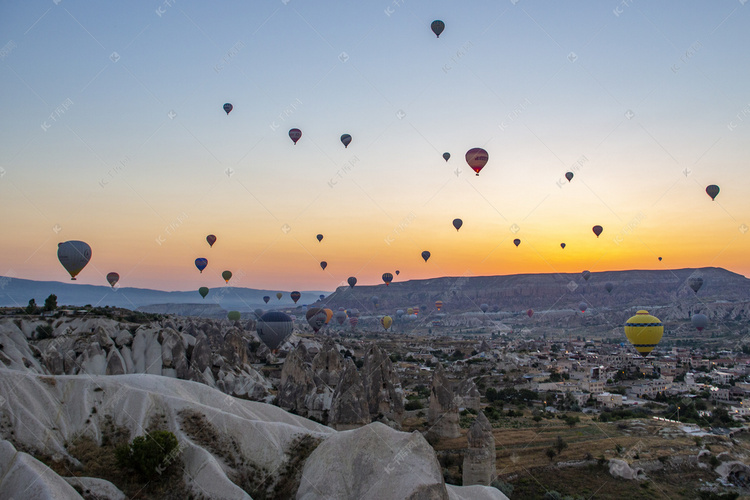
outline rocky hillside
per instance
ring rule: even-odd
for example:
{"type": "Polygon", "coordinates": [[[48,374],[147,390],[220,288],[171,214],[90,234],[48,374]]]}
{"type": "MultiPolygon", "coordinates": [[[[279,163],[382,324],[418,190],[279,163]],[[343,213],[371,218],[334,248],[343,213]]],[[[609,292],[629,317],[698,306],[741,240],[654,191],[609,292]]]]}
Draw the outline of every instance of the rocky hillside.
{"type": "Polygon", "coordinates": [[[506,499],[497,489],[486,487],[458,487],[446,485],[434,451],[419,433],[401,433],[377,422],[351,431],[338,432],[267,404],[235,399],[203,384],[153,375],[85,375],[55,376],[33,375],[16,370],[0,369],[0,498],[76,499],[89,498],[126,498],[123,489],[142,498],[295,498],[310,500],[327,498],[506,499]],[[159,473],[170,469],[175,479],[166,491],[156,489],[161,479],[141,486],[132,484],[133,479],[111,467],[101,467],[101,462],[112,461],[113,444],[156,430],[172,431],[178,442],[177,453],[165,464],[159,464],[159,473]],[[86,475],[95,470],[99,475],[86,475]]]}
{"type": "Polygon", "coordinates": [[[488,304],[490,312],[503,311],[525,312],[528,308],[535,311],[558,310],[576,310],[581,301],[594,308],[626,308],[681,304],[686,307],[719,301],[732,302],[750,301],[750,279],[720,268],[702,268],[698,269],[613,271],[592,273],[587,281],[581,274],[535,274],[481,277],[448,277],[402,282],[395,281],[389,285],[340,287],[323,302],[335,311],[338,307],[357,308],[363,313],[389,312],[415,306],[430,312],[436,312],[435,301],[443,301],[443,312],[456,313],[479,310],[481,304],[488,304]],[[703,277],[703,286],[696,295],[688,286],[688,279],[691,275],[703,277]],[[614,286],[610,294],[604,287],[609,281],[614,286]],[[378,298],[377,308],[373,302],[373,295],[378,298]]]}

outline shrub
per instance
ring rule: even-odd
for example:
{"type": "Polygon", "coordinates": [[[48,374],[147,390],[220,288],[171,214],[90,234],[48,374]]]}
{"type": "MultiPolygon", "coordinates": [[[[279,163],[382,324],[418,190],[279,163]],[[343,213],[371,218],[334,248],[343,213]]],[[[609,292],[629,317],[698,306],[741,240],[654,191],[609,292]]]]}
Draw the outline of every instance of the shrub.
{"type": "Polygon", "coordinates": [[[500,479],[496,479],[489,485],[501,491],[505,495],[510,498],[513,492],[514,488],[512,484],[504,482],[500,479]]]}
{"type": "Polygon", "coordinates": [[[423,407],[422,403],[418,400],[411,400],[413,401],[408,401],[405,405],[405,410],[409,411],[422,409],[423,407]]]}
{"type": "Polygon", "coordinates": [[[47,324],[45,325],[38,325],[35,331],[37,340],[41,340],[51,338],[53,333],[53,329],[51,325],[47,324]]]}
{"type": "Polygon", "coordinates": [[[133,470],[146,479],[153,479],[171,465],[174,461],[178,452],[178,443],[174,434],[168,431],[156,431],[142,436],[138,436],[131,443],[118,446],[115,452],[118,465],[122,468],[133,470]]]}

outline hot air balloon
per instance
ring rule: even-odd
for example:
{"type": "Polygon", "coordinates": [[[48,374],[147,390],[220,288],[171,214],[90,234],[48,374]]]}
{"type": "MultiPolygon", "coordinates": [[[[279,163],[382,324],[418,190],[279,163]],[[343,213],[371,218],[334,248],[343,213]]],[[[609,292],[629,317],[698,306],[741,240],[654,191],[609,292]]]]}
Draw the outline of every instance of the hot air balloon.
{"type": "Polygon", "coordinates": [[[255,316],[256,318],[260,318],[264,312],[261,308],[256,308],[254,311],[255,316]]]}
{"type": "Polygon", "coordinates": [[[487,151],[481,148],[472,148],[466,153],[465,157],[468,164],[475,172],[478,177],[479,173],[488,161],[489,157],[487,151]]]}
{"type": "Polygon", "coordinates": [[[386,285],[387,286],[391,283],[393,279],[393,275],[390,273],[387,272],[382,274],[382,279],[386,285]]]}
{"type": "Polygon", "coordinates": [[[322,234],[317,234],[316,237],[319,242],[321,242],[324,237],[322,234]]]}
{"type": "Polygon", "coordinates": [[[329,308],[324,308],[323,310],[326,316],[325,324],[328,324],[334,315],[334,312],[329,308]]]}
{"type": "Polygon", "coordinates": [[[319,297],[320,300],[322,301],[325,297],[325,295],[324,294],[320,294],[319,297]]]}
{"type": "Polygon", "coordinates": [[[517,247],[520,245],[521,241],[520,239],[514,239],[513,244],[517,247]]]}
{"type": "Polygon", "coordinates": [[[436,36],[438,39],[440,35],[444,30],[445,26],[445,25],[443,21],[439,20],[436,20],[431,23],[431,29],[436,36]]]}
{"type": "Polygon", "coordinates": [[[289,136],[295,145],[298,141],[301,138],[302,134],[301,130],[296,128],[293,128],[289,130],[289,136]]]}
{"type": "Polygon", "coordinates": [[[706,189],[706,193],[711,197],[712,201],[715,201],[715,197],[719,194],[720,190],[720,188],[716,185],[708,185],[706,189]]]}
{"type": "Polygon", "coordinates": [[[355,329],[358,323],[358,318],[356,317],[350,317],[349,320],[350,326],[351,324],[352,329],[355,329]]]}
{"type": "Polygon", "coordinates": [[[593,226],[592,230],[597,237],[598,239],[599,235],[603,232],[603,227],[599,225],[594,225],[596,226],[593,226]]]}
{"type": "Polygon", "coordinates": [[[282,298],[283,294],[284,293],[278,292],[276,295],[278,300],[280,300],[282,298]]]}
{"type": "Polygon", "coordinates": [[[352,317],[359,317],[360,313],[358,309],[356,308],[352,308],[349,312],[349,316],[352,317]]]}
{"type": "Polygon", "coordinates": [[[570,182],[574,176],[573,172],[567,172],[565,175],[566,179],[570,182]]]}
{"type": "Polygon", "coordinates": [[[627,320],[624,327],[625,333],[628,339],[631,343],[641,355],[646,356],[653,350],[662,338],[664,328],[662,322],[657,318],[648,314],[647,310],[639,310],[636,314],[627,320]]]}
{"type": "Polygon", "coordinates": [[[198,289],[200,295],[204,298],[208,295],[209,291],[209,288],[207,287],[200,287],[199,290],[198,289]]]}
{"type": "Polygon", "coordinates": [[[413,314],[414,314],[414,309],[410,307],[408,307],[406,312],[409,316],[413,314]]]}
{"type": "Polygon", "coordinates": [[[227,284],[230,279],[231,279],[232,275],[231,271],[225,270],[226,271],[222,272],[222,278],[226,280],[225,281],[227,284]]]}
{"type": "Polygon", "coordinates": [[[379,301],[379,297],[377,296],[372,296],[371,299],[371,301],[376,308],[378,307],[379,301]]]}
{"type": "Polygon", "coordinates": [[[381,318],[381,324],[384,328],[387,331],[391,326],[393,321],[391,317],[389,316],[385,316],[381,318]]]}
{"type": "Polygon", "coordinates": [[[399,270],[396,270],[395,273],[397,276],[401,273],[400,272],[399,270]]]}
{"type": "Polygon", "coordinates": [[[446,163],[450,158],[450,153],[446,152],[442,155],[446,163]]]}
{"type": "Polygon", "coordinates": [[[225,103],[223,106],[223,108],[227,115],[233,110],[233,105],[230,103],[225,103]]]}
{"type": "Polygon", "coordinates": [[[266,304],[270,301],[270,296],[264,296],[263,299],[266,304]]]}
{"type": "Polygon", "coordinates": [[[429,259],[431,255],[429,251],[424,251],[420,254],[426,263],[428,259],[429,259]]]}
{"type": "Polygon", "coordinates": [[[111,286],[113,289],[115,285],[119,280],[119,274],[115,272],[111,272],[106,275],[106,279],[111,286]]]}
{"type": "Polygon", "coordinates": [[[703,283],[703,278],[698,276],[693,276],[688,279],[688,283],[690,288],[697,294],[700,288],[702,287],[703,283]]]}
{"type": "Polygon", "coordinates": [[[463,223],[463,221],[459,218],[455,218],[452,223],[454,227],[457,231],[462,227],[463,223]]]}
{"type": "Polygon", "coordinates": [[[327,262],[325,261],[321,261],[320,263],[320,267],[324,270],[325,270],[327,266],[327,262]]]}
{"type": "Polygon", "coordinates": [[[582,301],[583,302],[580,302],[578,306],[579,310],[584,314],[587,309],[587,303],[582,301]]]}
{"type": "Polygon", "coordinates": [[[692,325],[700,332],[707,326],[709,321],[707,316],[703,314],[694,314],[691,319],[692,325]]]}
{"type": "Polygon", "coordinates": [[[658,260],[661,262],[662,261],[662,257],[660,256],[659,255],[658,260]]]}
{"type": "Polygon", "coordinates": [[[534,312],[532,309],[528,309],[526,313],[530,319],[533,316],[534,312]]]}
{"type": "Polygon", "coordinates": [[[483,313],[486,313],[488,311],[489,307],[489,305],[485,303],[483,303],[480,305],[480,309],[481,309],[483,313]]]}
{"type": "Polygon", "coordinates": [[[207,242],[208,242],[210,246],[211,248],[216,241],[216,239],[217,239],[215,235],[211,234],[206,237],[207,242]]]}
{"type": "Polygon", "coordinates": [[[398,309],[396,312],[396,315],[398,319],[402,319],[401,318],[405,313],[406,312],[402,309],[398,309]]]}
{"type": "Polygon", "coordinates": [[[565,243],[561,243],[560,245],[562,249],[565,249],[566,245],[565,243]]]}
{"type": "Polygon", "coordinates": [[[326,314],[324,310],[320,308],[309,308],[306,313],[306,318],[309,324],[312,328],[316,334],[320,329],[326,322],[326,314]]]}
{"type": "Polygon", "coordinates": [[[231,321],[239,321],[241,317],[241,315],[239,311],[230,311],[227,316],[227,318],[231,321]]]}
{"type": "Polygon", "coordinates": [[[347,134],[343,134],[340,139],[344,145],[346,149],[350,143],[351,143],[352,139],[351,135],[347,134]]]}
{"type": "Polygon", "coordinates": [[[591,275],[590,271],[586,270],[585,269],[582,273],[582,277],[583,277],[585,281],[588,281],[591,275]]]}
{"type": "Polygon", "coordinates": [[[270,350],[274,350],[278,348],[291,333],[293,328],[293,320],[286,314],[281,312],[271,311],[262,315],[258,321],[257,326],[257,332],[260,340],[264,342],[270,350]]]}
{"type": "Polygon", "coordinates": [[[444,303],[440,300],[439,300],[435,302],[435,306],[436,306],[438,312],[442,310],[443,304],[444,303]]]}
{"type": "Polygon", "coordinates": [[[335,313],[335,318],[339,325],[343,325],[347,318],[346,312],[340,309],[340,310],[335,313]]]}
{"type": "Polygon", "coordinates": [[[202,271],[206,268],[208,264],[208,260],[204,258],[197,258],[195,261],[195,265],[199,270],[202,274],[202,271]]]}
{"type": "Polygon", "coordinates": [[[413,307],[413,314],[417,316],[418,316],[420,309],[419,307],[413,307]]]}
{"type": "Polygon", "coordinates": [[[91,247],[83,241],[72,240],[58,244],[58,249],[57,253],[59,261],[70,275],[72,280],[76,280],[76,277],[80,272],[88,263],[92,255],[91,247]]]}
{"type": "Polygon", "coordinates": [[[605,285],[605,288],[608,293],[611,293],[614,287],[613,283],[609,282],[608,281],[605,285]]]}
{"type": "Polygon", "coordinates": [[[347,279],[348,285],[349,283],[350,288],[352,288],[356,285],[357,281],[357,278],[352,276],[347,279]]]}
{"type": "Polygon", "coordinates": [[[298,291],[292,291],[290,294],[290,296],[295,304],[297,303],[301,296],[301,293],[298,291]]]}

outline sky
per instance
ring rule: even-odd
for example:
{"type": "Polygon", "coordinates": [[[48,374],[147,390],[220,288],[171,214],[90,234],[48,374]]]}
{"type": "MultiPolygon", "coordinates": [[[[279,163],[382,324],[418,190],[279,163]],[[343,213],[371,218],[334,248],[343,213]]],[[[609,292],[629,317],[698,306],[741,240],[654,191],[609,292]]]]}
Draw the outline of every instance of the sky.
{"type": "Polygon", "coordinates": [[[747,172],[750,137],[750,6],[743,0],[642,2],[637,0],[567,2],[519,0],[461,2],[405,0],[350,2],[292,0],[212,3],[182,0],[127,3],[53,0],[0,3],[0,256],[0,276],[64,282],[69,277],[57,259],[57,244],[78,239],[90,244],[93,257],[76,282],[104,285],[107,272],[119,272],[119,285],[174,290],[225,286],[221,271],[232,270],[230,285],[266,289],[333,290],[355,275],[359,284],[379,284],[382,273],[400,271],[395,281],[435,277],[716,266],[750,277],[750,183],[747,172]],[[487,150],[490,159],[478,177],[466,164],[465,153],[476,146],[487,150]],[[287,134],[290,128],[300,128],[303,136],[295,146],[287,134]],[[446,29],[438,38],[429,27],[438,18],[446,29]],[[210,260],[202,275],[193,264],[198,256],[210,260]],[[721,187],[714,202],[704,189],[711,183],[721,187]],[[343,133],[354,138],[346,149],[339,139],[343,133]],[[218,237],[213,248],[204,239],[209,233],[218,237]],[[591,230],[595,224],[605,229],[598,239],[591,230]],[[459,232],[451,224],[456,217],[464,221],[459,232]]]}

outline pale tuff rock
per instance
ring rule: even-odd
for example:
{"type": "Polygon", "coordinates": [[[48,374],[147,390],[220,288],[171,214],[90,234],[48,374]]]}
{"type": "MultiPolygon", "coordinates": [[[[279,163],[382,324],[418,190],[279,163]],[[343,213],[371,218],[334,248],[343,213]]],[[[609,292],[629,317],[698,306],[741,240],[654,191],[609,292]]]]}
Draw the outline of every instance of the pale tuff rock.
{"type": "Polygon", "coordinates": [[[364,389],[361,379],[354,363],[351,358],[346,358],[340,380],[333,395],[329,425],[338,430],[346,430],[369,424],[370,418],[368,404],[364,394],[364,389]]]}
{"type": "Polygon", "coordinates": [[[460,408],[470,408],[479,411],[480,409],[480,401],[481,395],[473,380],[471,379],[465,379],[455,386],[455,404],[460,408]]]}
{"type": "Polygon", "coordinates": [[[316,388],[313,378],[313,373],[306,361],[307,355],[307,351],[304,344],[299,344],[287,357],[282,368],[280,384],[278,394],[277,404],[282,408],[298,412],[305,410],[305,400],[308,395],[314,392],[316,388]]]}
{"type": "Polygon", "coordinates": [[[428,435],[438,438],[455,438],[460,436],[458,408],[455,403],[452,384],[447,377],[441,364],[437,364],[433,375],[429,400],[428,421],[430,427],[428,431],[428,435]]]}
{"type": "Polygon", "coordinates": [[[45,465],[26,453],[17,451],[9,441],[0,441],[0,498],[9,499],[68,500],[83,500],[72,486],[45,465]]]}
{"type": "Polygon", "coordinates": [[[105,374],[108,375],[121,375],[127,373],[126,364],[121,354],[115,348],[109,352],[107,359],[106,371],[105,374]]]}
{"type": "Polygon", "coordinates": [[[468,448],[464,453],[463,470],[463,485],[480,485],[489,486],[496,476],[495,468],[496,458],[495,442],[491,425],[483,412],[479,411],[478,415],[472,424],[467,434],[468,448]]]}
{"type": "Polygon", "coordinates": [[[313,359],[312,364],[312,369],[315,375],[319,379],[321,383],[334,388],[338,385],[340,376],[343,369],[343,358],[332,339],[327,339],[322,348],[313,359]]]}
{"type": "Polygon", "coordinates": [[[618,459],[609,459],[609,472],[613,477],[631,480],[645,480],[647,478],[643,470],[639,468],[633,469],[626,461],[618,459]]]}
{"type": "Polygon", "coordinates": [[[127,500],[126,495],[114,485],[110,482],[103,479],[87,477],[64,477],[63,479],[70,485],[87,493],[87,498],[98,498],[110,500],[127,500]]]}
{"type": "Polygon", "coordinates": [[[400,425],[404,411],[404,395],[399,378],[387,353],[379,347],[372,344],[365,354],[363,367],[361,375],[371,417],[376,418],[380,415],[400,425]]]}
{"type": "Polygon", "coordinates": [[[92,375],[103,375],[106,373],[107,361],[105,353],[98,342],[94,342],[87,346],[80,362],[80,373],[84,373],[92,375]]]}
{"type": "Polygon", "coordinates": [[[494,487],[489,487],[477,485],[469,486],[458,486],[447,484],[446,485],[448,492],[449,500],[509,500],[507,496],[494,487]]]}

